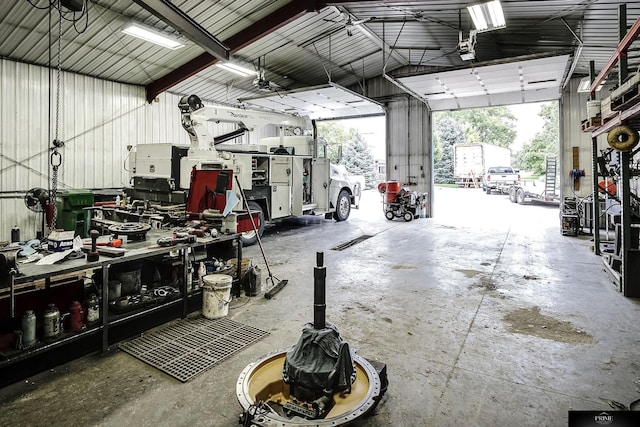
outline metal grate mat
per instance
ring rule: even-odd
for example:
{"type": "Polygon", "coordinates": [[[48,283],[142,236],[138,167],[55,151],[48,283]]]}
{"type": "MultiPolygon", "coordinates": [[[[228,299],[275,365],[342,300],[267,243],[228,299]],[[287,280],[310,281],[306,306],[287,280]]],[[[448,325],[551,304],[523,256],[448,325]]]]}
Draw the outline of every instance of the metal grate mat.
{"type": "Polygon", "coordinates": [[[219,319],[210,320],[205,318],[185,319],[177,323],[126,342],[120,343],[119,348],[142,361],[184,382],[191,379],[269,334],[270,333],[223,317],[219,319]]]}

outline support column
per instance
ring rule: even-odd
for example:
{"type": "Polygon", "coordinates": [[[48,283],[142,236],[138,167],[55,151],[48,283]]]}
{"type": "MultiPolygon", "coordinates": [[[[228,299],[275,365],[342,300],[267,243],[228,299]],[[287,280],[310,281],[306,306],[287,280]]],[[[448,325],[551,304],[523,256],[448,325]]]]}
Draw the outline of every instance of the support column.
{"type": "MultiPolygon", "coordinates": [[[[598,164],[597,159],[598,155],[597,142],[597,137],[592,137],[591,149],[592,159],[592,174],[593,194],[592,201],[593,199],[592,214],[594,245],[594,253],[601,256],[600,239],[599,219],[600,213],[598,177],[598,164]]],[[[595,62],[590,60],[590,82],[593,82],[595,77],[595,62]]],[[[595,100],[595,92],[590,92],[590,100],[595,100]]]]}
{"type": "MultiPolygon", "coordinates": [[[[630,162],[631,156],[630,152],[621,152],[621,187],[620,202],[622,207],[621,214],[621,236],[622,240],[621,245],[621,290],[624,296],[629,297],[640,296],[640,292],[632,286],[633,280],[631,276],[629,259],[631,248],[631,211],[630,201],[631,197],[630,192],[630,162]]],[[[640,281],[636,278],[635,282],[640,281]]]]}

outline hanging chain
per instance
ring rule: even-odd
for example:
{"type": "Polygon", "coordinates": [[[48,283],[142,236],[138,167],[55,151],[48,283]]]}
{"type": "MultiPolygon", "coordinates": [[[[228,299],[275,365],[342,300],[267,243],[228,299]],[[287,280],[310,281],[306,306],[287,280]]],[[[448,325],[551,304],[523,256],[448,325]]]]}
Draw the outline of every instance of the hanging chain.
{"type": "Polygon", "coordinates": [[[57,9],[59,13],[57,51],[56,89],[55,110],[55,126],[53,146],[50,161],[52,167],[51,190],[50,201],[53,205],[53,213],[51,221],[51,228],[56,229],[57,209],[57,197],[58,175],[58,169],[62,162],[62,157],[57,148],[64,146],[62,142],[59,138],[60,92],[61,70],[61,53],[62,31],[62,12],[60,6],[60,0],[57,0],[58,5],[57,9]]]}

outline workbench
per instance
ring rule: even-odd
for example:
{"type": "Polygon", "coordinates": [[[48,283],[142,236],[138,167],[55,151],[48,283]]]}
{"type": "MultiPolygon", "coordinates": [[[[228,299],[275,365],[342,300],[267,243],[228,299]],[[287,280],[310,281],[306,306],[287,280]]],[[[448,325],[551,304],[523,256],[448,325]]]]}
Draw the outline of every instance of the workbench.
{"type": "MultiPolygon", "coordinates": [[[[93,281],[94,287],[100,294],[100,319],[79,332],[62,332],[54,341],[38,339],[36,344],[22,350],[14,349],[0,351],[0,387],[4,386],[83,355],[95,352],[107,352],[111,345],[173,319],[186,317],[189,313],[202,308],[202,290],[188,285],[189,263],[214,257],[226,259],[237,257],[239,266],[242,258],[242,245],[239,234],[223,234],[213,238],[198,238],[195,243],[180,244],[173,246],[161,247],[156,244],[158,238],[172,235],[170,231],[151,229],[143,241],[129,242],[124,246],[127,250],[123,256],[111,257],[101,255],[96,262],[88,262],[85,258],[68,260],[52,265],[19,264],[19,275],[12,277],[8,288],[0,288],[0,318],[6,326],[9,322],[14,330],[19,330],[21,318],[26,308],[33,309],[34,305],[45,306],[54,291],[64,291],[64,286],[76,293],[83,290],[83,281],[93,281]],[[177,297],[122,313],[114,313],[109,308],[109,270],[137,263],[155,263],[179,271],[181,278],[177,281],[180,291],[177,297]]],[[[42,312],[37,310],[39,332],[42,312]]],[[[62,314],[70,302],[58,307],[62,314]]]]}

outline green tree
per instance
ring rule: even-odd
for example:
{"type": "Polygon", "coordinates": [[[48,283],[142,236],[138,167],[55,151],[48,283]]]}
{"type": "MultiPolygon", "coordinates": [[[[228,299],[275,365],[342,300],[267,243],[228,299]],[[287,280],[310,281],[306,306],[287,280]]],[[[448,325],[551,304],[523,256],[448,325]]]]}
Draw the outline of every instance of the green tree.
{"type": "Polygon", "coordinates": [[[434,180],[436,184],[440,184],[455,183],[454,174],[454,154],[453,145],[457,143],[462,143],[466,142],[466,138],[464,129],[462,125],[452,117],[448,116],[443,118],[437,122],[436,133],[436,138],[440,143],[442,156],[434,165],[434,180]]]}
{"type": "Polygon", "coordinates": [[[453,118],[462,125],[466,135],[466,141],[471,142],[488,143],[499,146],[508,148],[514,141],[517,133],[514,129],[516,124],[516,118],[506,106],[470,109],[447,112],[436,114],[434,120],[436,129],[439,122],[447,117],[453,118]]]}
{"type": "Polygon", "coordinates": [[[352,140],[347,144],[342,163],[350,174],[357,175],[363,175],[365,178],[365,188],[373,188],[377,179],[377,172],[373,154],[370,148],[366,143],[358,132],[354,130],[352,140]]]}
{"type": "Polygon", "coordinates": [[[335,121],[326,121],[318,123],[318,134],[327,141],[328,157],[332,163],[337,164],[342,163],[340,158],[344,149],[353,138],[356,131],[354,128],[347,129],[341,124],[335,121]]]}
{"type": "Polygon", "coordinates": [[[527,143],[523,147],[516,155],[515,166],[521,169],[531,172],[536,175],[544,174],[546,165],[545,161],[548,156],[557,156],[559,148],[559,107],[558,102],[550,102],[552,103],[542,105],[538,115],[543,118],[544,122],[542,129],[527,143]]]}
{"type": "Polygon", "coordinates": [[[434,155],[433,153],[434,164],[437,164],[442,158],[442,146],[438,137],[438,136],[437,132],[433,132],[433,147],[434,155]]]}

